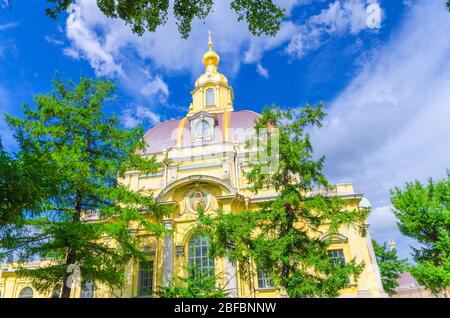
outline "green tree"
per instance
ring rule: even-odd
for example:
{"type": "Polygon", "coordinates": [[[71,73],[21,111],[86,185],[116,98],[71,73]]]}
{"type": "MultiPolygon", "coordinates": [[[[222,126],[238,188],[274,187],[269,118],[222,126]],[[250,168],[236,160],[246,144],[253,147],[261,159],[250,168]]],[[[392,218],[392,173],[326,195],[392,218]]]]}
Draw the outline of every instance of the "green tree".
{"type": "MultiPolygon", "coordinates": [[[[170,0],[97,0],[97,5],[104,15],[111,18],[119,18],[129,25],[134,33],[141,35],[146,31],[155,32],[158,26],[164,25],[167,22],[170,5],[170,0]]],[[[272,0],[233,0],[230,5],[237,14],[239,21],[243,20],[247,21],[249,29],[253,35],[258,35],[266,34],[274,36],[280,28],[280,24],[285,15],[285,10],[274,4],[272,0]]],[[[175,0],[173,4],[173,12],[176,19],[178,28],[183,38],[187,38],[191,30],[191,26],[194,19],[204,20],[212,12],[213,8],[214,0],[175,0]]],[[[70,5],[74,3],[74,0],[46,0],[52,5],[45,10],[49,16],[55,19],[62,12],[68,9],[70,5]]]]}
{"type": "Polygon", "coordinates": [[[189,274],[185,276],[176,276],[171,278],[166,286],[161,286],[157,294],[162,298],[225,298],[228,294],[226,290],[217,284],[220,278],[220,275],[206,275],[197,268],[193,266],[188,266],[184,269],[189,274]]]}
{"type": "Polygon", "coordinates": [[[54,183],[48,178],[52,175],[49,172],[49,166],[39,158],[36,160],[23,155],[17,157],[13,157],[4,150],[0,140],[0,227],[23,217],[26,212],[38,209],[43,199],[52,190],[54,183]]]}
{"type": "Polygon", "coordinates": [[[16,222],[4,226],[0,234],[1,259],[12,254],[21,262],[39,258],[51,258],[54,262],[47,267],[32,270],[21,268],[19,274],[31,278],[36,288],[40,290],[49,290],[62,286],[62,298],[68,298],[71,292],[71,281],[81,274],[81,280],[103,283],[115,289],[124,285],[124,267],[134,257],[143,259],[144,255],[129,228],[130,222],[157,234],[164,230],[156,221],[169,211],[158,205],[152,196],[142,192],[134,192],[118,182],[118,177],[123,175],[126,169],[135,169],[147,173],[158,171],[159,165],[154,157],[149,159],[140,156],[137,151],[144,148],[142,127],[130,130],[121,129],[117,116],[106,116],[102,109],[112,102],[115,86],[106,79],[95,80],[82,77],[78,85],[57,78],[53,84],[55,89],[50,93],[35,96],[36,110],[24,105],[24,119],[7,116],[8,123],[16,132],[22,155],[32,160],[47,162],[51,168],[48,172],[55,183],[55,188],[34,213],[16,222]],[[98,215],[98,220],[90,223],[84,216],[91,214],[98,215]]]}
{"type": "Polygon", "coordinates": [[[18,211],[21,211],[21,207],[24,202],[27,201],[24,197],[26,193],[21,185],[22,181],[21,177],[18,171],[17,163],[4,149],[0,141],[0,226],[9,222],[19,216],[18,211]]]}
{"type": "Polygon", "coordinates": [[[385,242],[383,245],[378,244],[374,239],[372,242],[374,249],[378,265],[379,265],[383,287],[384,291],[390,296],[394,295],[396,293],[395,288],[399,286],[397,280],[400,276],[401,273],[405,271],[408,267],[407,260],[403,259],[399,259],[397,253],[396,249],[389,250],[385,242]]]}
{"type": "Polygon", "coordinates": [[[391,200],[395,208],[394,212],[399,221],[398,225],[401,232],[405,235],[415,239],[420,243],[420,248],[413,248],[413,253],[414,259],[417,265],[411,267],[411,273],[421,285],[423,285],[436,294],[450,286],[450,172],[447,172],[447,177],[437,181],[430,179],[426,185],[422,185],[419,181],[407,183],[404,189],[396,188],[391,192],[392,197],[391,200]]]}
{"type": "MultiPolygon", "coordinates": [[[[158,26],[164,25],[167,21],[170,4],[169,0],[97,0],[97,5],[104,15],[111,18],[119,18],[129,25],[134,33],[141,35],[147,30],[151,32],[155,32],[158,26]]],[[[273,0],[233,0],[230,7],[238,14],[238,21],[246,20],[250,31],[254,35],[260,35],[264,34],[274,36],[280,30],[281,22],[285,17],[285,10],[273,3],[273,0]]],[[[213,9],[214,0],[175,0],[173,10],[177,23],[178,28],[183,38],[187,38],[191,30],[192,23],[195,18],[203,20],[211,13],[213,9]]],[[[46,0],[52,4],[45,12],[52,18],[56,19],[63,11],[67,10],[74,0],[46,0]]],[[[5,0],[3,4],[0,4],[0,8],[12,5],[10,0],[5,0]]],[[[446,4],[450,12],[450,0],[446,4]]]]}
{"type": "MultiPolygon", "coordinates": [[[[252,263],[268,272],[274,284],[286,291],[289,297],[333,297],[338,295],[340,290],[346,286],[351,278],[356,279],[364,265],[352,259],[344,263],[334,261],[327,252],[331,242],[323,237],[330,237],[335,234],[344,226],[352,224],[365,234],[364,221],[368,210],[345,210],[343,201],[329,192],[331,188],[322,172],[324,157],[314,161],[312,145],[307,130],[313,126],[320,126],[325,115],[322,104],[313,107],[308,104],[295,115],[290,111],[284,111],[275,106],[265,109],[262,116],[256,123],[257,135],[269,126],[277,127],[278,131],[269,129],[271,135],[279,138],[279,166],[269,173],[264,173],[263,167],[270,167],[270,163],[255,163],[246,175],[252,190],[256,193],[270,185],[280,195],[271,201],[261,204],[257,211],[243,211],[232,215],[220,210],[217,216],[201,216],[203,225],[210,228],[213,240],[213,248],[215,255],[226,256],[232,261],[237,263],[242,274],[251,276],[252,263]],[[327,228],[322,227],[327,222],[327,228]]],[[[260,141],[267,145],[267,153],[270,154],[275,145],[270,137],[266,142],[260,141]]]]}

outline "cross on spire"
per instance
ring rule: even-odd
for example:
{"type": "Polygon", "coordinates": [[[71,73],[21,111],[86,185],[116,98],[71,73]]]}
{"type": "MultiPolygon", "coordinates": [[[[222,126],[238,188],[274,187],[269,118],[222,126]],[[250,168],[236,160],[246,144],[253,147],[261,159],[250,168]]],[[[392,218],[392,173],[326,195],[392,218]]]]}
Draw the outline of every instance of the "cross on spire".
{"type": "Polygon", "coordinates": [[[208,45],[210,50],[212,50],[213,44],[212,39],[212,35],[211,31],[208,31],[208,39],[209,37],[208,45]]]}

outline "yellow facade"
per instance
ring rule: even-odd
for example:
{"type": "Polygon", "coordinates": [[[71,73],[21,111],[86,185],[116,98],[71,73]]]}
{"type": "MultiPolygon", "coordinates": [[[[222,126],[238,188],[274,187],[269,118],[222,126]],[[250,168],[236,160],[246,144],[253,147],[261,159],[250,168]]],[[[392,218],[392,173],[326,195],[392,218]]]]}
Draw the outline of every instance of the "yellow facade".
{"type": "MultiPolygon", "coordinates": [[[[192,95],[192,103],[184,119],[161,124],[148,132],[145,137],[149,144],[149,150],[142,153],[143,156],[155,156],[166,163],[164,167],[159,173],[151,175],[143,175],[137,171],[128,171],[121,182],[134,190],[144,190],[155,195],[162,204],[168,204],[176,207],[173,215],[164,220],[165,227],[172,230],[173,235],[167,234],[163,237],[155,237],[148,234],[144,229],[132,228],[133,233],[138,237],[152,267],[145,283],[152,285],[150,289],[154,291],[175,275],[185,275],[184,270],[189,261],[190,245],[197,229],[197,215],[195,207],[200,203],[209,214],[220,209],[228,213],[236,213],[245,209],[256,209],[260,203],[274,198],[278,194],[272,189],[264,190],[256,195],[250,191],[242,172],[249,166],[249,151],[241,137],[253,123],[258,114],[248,111],[234,112],[233,103],[234,93],[225,76],[218,72],[219,56],[212,48],[212,42],[210,37],[209,49],[203,58],[205,72],[197,79],[192,95]]],[[[366,265],[358,281],[352,283],[342,291],[342,297],[380,297],[384,296],[377,264],[369,237],[362,237],[356,229],[351,226],[340,229],[340,235],[333,236],[331,249],[348,260],[355,258],[366,265]]],[[[251,268],[250,280],[239,274],[237,267],[226,259],[215,258],[213,272],[220,277],[218,284],[226,288],[232,297],[281,297],[285,294],[275,287],[265,286],[264,279],[259,280],[256,267],[251,268]]],[[[93,293],[93,297],[139,297],[139,289],[143,283],[140,274],[141,265],[137,262],[130,262],[126,269],[127,287],[122,290],[112,291],[96,284],[93,293]]],[[[27,280],[16,277],[13,264],[4,264],[0,269],[0,297],[18,297],[23,288],[32,286],[27,280]]],[[[336,184],[334,194],[343,198],[350,209],[358,209],[363,196],[354,192],[352,184],[336,184]]],[[[80,297],[81,291],[79,287],[72,289],[72,297],[80,297]]],[[[41,294],[34,290],[33,297],[50,297],[52,293],[41,294]]],[[[29,263],[29,267],[45,266],[45,262],[29,263]]],[[[95,214],[89,219],[95,222],[95,214]]]]}

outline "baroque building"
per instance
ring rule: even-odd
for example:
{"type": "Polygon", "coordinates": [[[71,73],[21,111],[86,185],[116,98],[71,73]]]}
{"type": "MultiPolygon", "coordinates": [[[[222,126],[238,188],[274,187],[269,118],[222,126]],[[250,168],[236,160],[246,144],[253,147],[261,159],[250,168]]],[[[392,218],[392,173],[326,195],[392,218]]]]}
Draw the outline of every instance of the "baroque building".
{"type": "MultiPolygon", "coordinates": [[[[231,214],[246,209],[256,209],[260,203],[275,198],[278,194],[272,189],[266,189],[256,195],[249,190],[243,172],[249,166],[251,156],[245,142],[253,130],[255,120],[261,115],[249,110],[234,111],[234,93],[225,76],[218,72],[220,57],[213,49],[213,44],[210,37],[207,51],[203,57],[205,72],[196,80],[192,95],[192,101],[185,118],[164,122],[149,130],[144,137],[148,145],[142,156],[155,156],[164,163],[164,167],[159,173],[148,175],[135,171],[128,171],[120,182],[137,191],[143,190],[154,194],[160,203],[175,206],[175,213],[164,220],[165,227],[173,231],[160,238],[148,234],[144,229],[132,228],[134,235],[138,236],[148,258],[147,262],[130,262],[126,269],[127,287],[122,290],[111,291],[104,287],[90,282],[83,283],[81,288],[72,288],[72,297],[139,297],[155,295],[157,287],[167,283],[171,277],[186,275],[186,266],[190,264],[221,277],[218,283],[225,287],[232,297],[277,297],[284,296],[282,291],[272,285],[267,273],[255,267],[250,269],[251,277],[246,279],[240,275],[236,266],[227,259],[213,258],[208,255],[209,238],[197,231],[197,208],[200,204],[208,214],[220,209],[231,214]]],[[[358,281],[350,283],[342,292],[342,297],[379,297],[384,296],[370,236],[362,237],[357,230],[347,226],[338,235],[333,236],[329,254],[337,262],[345,262],[353,258],[364,263],[365,267],[358,281]]],[[[16,276],[12,264],[2,264],[0,268],[0,297],[50,297],[59,293],[38,294],[27,280],[16,276]]],[[[337,184],[333,194],[344,199],[348,208],[356,209],[363,208],[367,200],[354,191],[352,184],[337,184]]],[[[46,260],[25,265],[31,268],[45,265],[46,260]]],[[[87,222],[96,222],[96,214],[84,216],[87,222]]]]}

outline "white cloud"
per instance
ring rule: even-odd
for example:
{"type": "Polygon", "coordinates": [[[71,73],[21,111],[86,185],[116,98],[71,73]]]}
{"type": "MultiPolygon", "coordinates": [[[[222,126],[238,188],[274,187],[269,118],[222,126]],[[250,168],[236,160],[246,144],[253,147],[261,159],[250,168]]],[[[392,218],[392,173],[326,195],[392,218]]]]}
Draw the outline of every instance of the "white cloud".
{"type": "Polygon", "coordinates": [[[17,27],[17,26],[21,24],[17,22],[10,22],[12,23],[0,24],[0,31],[4,31],[9,29],[17,27]]]}
{"type": "Polygon", "coordinates": [[[168,22],[154,33],[147,32],[140,37],[132,33],[129,26],[117,19],[106,18],[98,9],[95,2],[88,0],[81,0],[72,6],[66,26],[68,38],[71,40],[72,48],[79,51],[91,64],[96,71],[106,75],[115,74],[122,63],[130,58],[153,63],[156,68],[162,69],[168,72],[186,70],[198,72],[201,68],[201,57],[207,48],[207,30],[213,31],[215,45],[223,56],[232,57],[236,54],[234,62],[240,62],[237,55],[244,39],[251,37],[243,23],[236,23],[236,18],[225,1],[217,1],[215,10],[207,19],[205,25],[200,21],[195,21],[189,40],[181,39],[172,14],[170,14],[168,22]]]}
{"type": "Polygon", "coordinates": [[[383,206],[374,209],[371,212],[368,219],[369,224],[369,230],[373,239],[374,239],[379,243],[387,242],[392,240],[396,243],[396,247],[399,257],[404,258],[411,258],[411,251],[410,246],[417,246],[417,243],[413,239],[403,236],[399,231],[397,225],[397,220],[393,212],[393,206],[383,206]]]}
{"type": "MultiPolygon", "coordinates": [[[[429,177],[440,178],[450,166],[450,126],[448,122],[450,115],[450,37],[450,18],[442,3],[422,0],[412,5],[403,26],[387,44],[379,48],[364,65],[360,73],[352,82],[331,104],[328,110],[329,115],[322,129],[313,131],[312,138],[316,145],[316,153],[327,155],[327,172],[333,181],[352,181],[359,192],[364,192],[376,207],[385,207],[389,205],[389,190],[396,186],[402,186],[404,182],[418,179],[423,181],[429,177]]],[[[377,227],[373,236],[399,235],[393,230],[392,218],[386,218],[384,227],[377,227]]]]}
{"type": "Polygon", "coordinates": [[[257,64],[257,69],[258,75],[259,73],[262,77],[266,78],[269,78],[269,72],[265,67],[260,64],[257,64]]]}
{"type": "Polygon", "coordinates": [[[286,51],[289,55],[297,58],[301,58],[310,51],[315,49],[319,47],[322,42],[321,38],[324,32],[319,29],[305,25],[299,27],[297,32],[293,35],[288,44],[286,51]]]}
{"type": "Polygon", "coordinates": [[[367,12],[366,14],[367,3],[366,1],[356,0],[349,0],[345,1],[335,1],[334,3],[330,4],[328,8],[323,10],[320,14],[311,18],[310,23],[317,28],[320,28],[328,33],[341,33],[349,31],[353,34],[355,34],[366,28],[367,12]]]}
{"type": "Polygon", "coordinates": [[[152,98],[156,96],[160,97],[159,98],[159,101],[162,103],[166,101],[169,94],[169,89],[167,85],[161,78],[158,74],[156,77],[150,79],[144,86],[140,91],[140,94],[146,97],[148,97],[152,98]]]}
{"type": "Polygon", "coordinates": [[[71,7],[66,25],[66,33],[71,45],[63,50],[66,55],[76,59],[86,59],[95,71],[97,75],[114,77],[124,89],[132,94],[139,100],[143,97],[148,99],[144,101],[149,108],[166,101],[169,91],[162,74],[170,74],[174,72],[189,71],[197,76],[202,70],[202,56],[207,49],[207,31],[212,30],[214,39],[214,44],[221,56],[228,63],[223,63],[222,72],[226,66],[228,73],[236,72],[239,67],[239,49],[243,44],[244,39],[248,39],[250,35],[243,23],[236,23],[236,18],[223,0],[216,2],[216,10],[208,18],[205,25],[199,21],[194,22],[192,34],[188,40],[181,39],[172,14],[166,25],[162,26],[154,33],[147,32],[141,37],[132,33],[129,26],[125,25],[121,20],[106,18],[99,10],[95,2],[87,0],[81,0],[71,7]]]}
{"type": "MultiPolygon", "coordinates": [[[[397,220],[392,210],[392,206],[383,206],[373,209],[371,212],[369,218],[370,225],[370,229],[379,232],[384,232],[388,235],[397,229],[397,220]],[[388,229],[388,231],[384,230],[388,229]]],[[[392,238],[387,237],[384,242],[392,238]]]]}
{"type": "MultiPolygon", "coordinates": [[[[201,58],[207,47],[207,30],[212,31],[215,47],[226,62],[221,65],[222,71],[228,74],[235,74],[238,70],[243,55],[245,63],[261,64],[264,52],[287,45],[285,53],[295,57],[301,57],[309,50],[318,47],[326,34],[342,32],[356,33],[362,30],[361,15],[366,13],[361,11],[369,0],[351,0],[349,4],[342,0],[335,1],[334,5],[312,18],[304,25],[299,25],[290,20],[290,14],[295,7],[310,3],[310,0],[277,0],[276,2],[287,10],[288,18],[282,25],[276,37],[255,37],[251,35],[245,21],[237,22],[236,13],[229,8],[230,0],[215,2],[214,12],[204,21],[194,21],[191,34],[188,40],[181,39],[173,15],[169,14],[168,22],[154,33],[147,32],[141,37],[134,35],[128,26],[118,19],[106,18],[98,9],[95,1],[79,0],[70,8],[66,26],[66,34],[72,45],[64,50],[65,54],[76,59],[81,58],[87,59],[98,75],[117,76],[127,82],[125,86],[138,92],[142,91],[147,82],[136,74],[134,70],[152,65],[152,73],[168,73],[190,71],[193,76],[197,76],[202,70],[201,58]],[[339,22],[333,22],[333,16],[338,17],[339,22]]],[[[257,66],[257,72],[262,70],[257,66]]]]}
{"type": "Polygon", "coordinates": [[[4,113],[10,110],[10,94],[4,87],[0,86],[0,139],[3,146],[8,149],[14,146],[15,142],[12,134],[5,120],[4,113]]]}
{"type": "Polygon", "coordinates": [[[11,2],[10,4],[11,0],[0,0],[0,8],[5,8],[9,6],[10,6],[11,2]]]}
{"type": "Polygon", "coordinates": [[[279,6],[285,9],[286,10],[286,14],[288,17],[291,13],[292,9],[296,6],[298,6],[308,4],[314,0],[274,0],[274,3],[279,6]]]}
{"type": "MultiPolygon", "coordinates": [[[[316,15],[313,15],[302,24],[297,24],[290,20],[283,22],[280,30],[276,37],[263,36],[258,38],[251,37],[249,46],[244,55],[244,63],[258,63],[263,57],[265,52],[277,48],[285,46],[285,53],[294,58],[301,58],[311,51],[320,47],[324,40],[331,36],[338,36],[349,33],[355,35],[364,30],[368,29],[367,22],[368,13],[365,11],[369,3],[379,3],[375,0],[336,0],[316,15]]],[[[291,5],[309,4],[310,1],[292,2],[291,5]]]]}
{"type": "Polygon", "coordinates": [[[102,16],[97,14],[98,10],[96,2],[90,1],[80,1],[80,5],[72,5],[70,9],[70,13],[66,23],[66,34],[72,45],[72,51],[64,51],[67,52],[74,52],[75,50],[82,53],[82,56],[88,60],[91,66],[99,76],[110,75],[123,74],[123,70],[119,64],[117,64],[113,55],[107,48],[101,39],[96,34],[95,28],[102,19],[107,19],[102,16]]]}
{"type": "Polygon", "coordinates": [[[355,35],[364,30],[370,29],[367,23],[368,15],[366,11],[369,4],[379,4],[378,0],[336,0],[323,10],[317,15],[313,16],[303,25],[297,26],[289,41],[286,51],[289,55],[300,58],[310,51],[318,48],[327,37],[334,35],[340,36],[349,33],[355,35]]]}
{"type": "Polygon", "coordinates": [[[137,126],[145,121],[149,121],[153,125],[158,124],[161,120],[160,116],[153,112],[148,108],[141,105],[135,106],[130,106],[123,111],[120,117],[121,121],[125,128],[133,128],[137,126]]]}
{"type": "Polygon", "coordinates": [[[46,42],[52,45],[56,46],[60,46],[64,45],[64,41],[56,39],[53,37],[49,35],[46,35],[44,38],[46,42]]]}
{"type": "MultiPolygon", "coordinates": [[[[11,113],[12,103],[11,105],[12,97],[11,90],[5,86],[6,82],[4,83],[0,83],[0,139],[3,146],[4,147],[9,150],[13,148],[17,145],[13,137],[12,132],[9,128],[5,120],[5,113],[11,113]]],[[[1,31],[7,31],[18,26],[21,23],[14,22],[10,22],[12,23],[0,24],[0,60],[5,59],[4,65],[7,65],[6,62],[10,63],[14,60],[16,51],[16,46],[14,41],[5,36],[6,32],[4,33],[1,31]]],[[[6,2],[0,0],[0,9],[2,8],[2,4],[6,4],[6,2]]],[[[1,62],[0,66],[2,66],[1,62]]]]}
{"type": "Polygon", "coordinates": [[[80,58],[80,52],[77,50],[71,47],[68,47],[63,49],[63,54],[74,59],[79,60],[80,58]]]}
{"type": "MultiPolygon", "coordinates": [[[[9,22],[11,23],[0,24],[0,58],[6,58],[6,53],[10,53],[15,54],[16,48],[15,42],[11,39],[6,36],[8,30],[12,29],[20,25],[20,23],[18,22],[9,22]]],[[[1,9],[1,4],[0,7],[1,9]]]]}
{"type": "Polygon", "coordinates": [[[295,24],[291,21],[286,21],[282,23],[280,31],[277,33],[276,37],[265,36],[257,37],[252,37],[249,39],[249,43],[248,47],[244,53],[244,63],[258,63],[262,58],[265,52],[279,47],[287,43],[293,39],[299,32],[301,26],[295,24]]]}

